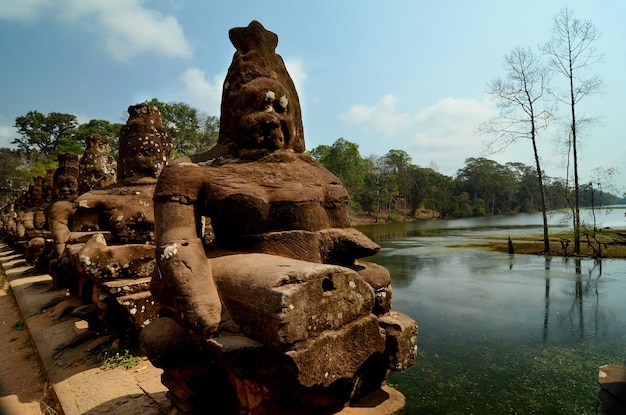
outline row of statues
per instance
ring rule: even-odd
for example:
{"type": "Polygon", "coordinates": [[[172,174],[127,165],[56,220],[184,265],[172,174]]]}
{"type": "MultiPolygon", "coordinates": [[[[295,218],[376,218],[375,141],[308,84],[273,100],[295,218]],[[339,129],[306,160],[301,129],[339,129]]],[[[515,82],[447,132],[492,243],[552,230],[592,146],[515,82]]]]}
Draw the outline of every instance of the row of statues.
{"type": "Polygon", "coordinates": [[[156,266],[154,256],[156,239],[152,198],[158,177],[171,152],[171,140],[162,123],[160,112],[156,107],[144,103],[128,107],[129,117],[119,136],[119,163],[111,156],[109,140],[98,135],[89,136],[83,156],[70,153],[60,153],[57,170],[49,170],[46,178],[36,178],[30,188],[5,210],[2,223],[5,240],[24,250],[26,259],[42,271],[50,271],[56,286],[68,288],[71,293],[96,305],[91,322],[115,328],[137,330],[149,322],[157,313],[149,292],[149,282],[156,266]],[[124,313],[132,313],[130,319],[124,317],[124,313]]]}
{"type": "Polygon", "coordinates": [[[171,142],[156,108],[143,103],[129,108],[129,118],[120,135],[120,153],[116,170],[105,140],[93,135],[83,156],[60,155],[58,169],[52,175],[56,196],[40,196],[39,184],[51,179],[38,178],[24,198],[2,218],[5,238],[23,246],[34,263],[47,267],[57,283],[94,306],[98,316],[89,321],[109,327],[124,325],[138,330],[141,347],[153,364],[163,369],[162,379],[172,403],[181,414],[209,413],[232,414],[364,414],[373,407],[382,415],[399,413],[405,405],[401,394],[384,385],[391,374],[413,365],[417,348],[417,325],[413,319],[391,309],[391,277],[384,267],[359,259],[374,255],[380,247],[350,225],[347,192],[339,179],[306,154],[298,94],[280,55],[275,52],[279,38],[255,20],[246,27],[230,29],[229,36],[236,51],[224,83],[218,144],[207,152],[170,161],[171,142]],[[111,182],[115,169],[118,181],[111,182]]]}

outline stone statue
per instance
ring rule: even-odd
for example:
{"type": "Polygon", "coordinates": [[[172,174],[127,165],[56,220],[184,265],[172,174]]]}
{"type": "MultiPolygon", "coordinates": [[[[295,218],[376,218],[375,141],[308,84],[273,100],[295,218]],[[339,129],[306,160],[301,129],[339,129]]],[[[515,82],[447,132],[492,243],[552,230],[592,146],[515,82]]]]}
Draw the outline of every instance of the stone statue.
{"type": "Polygon", "coordinates": [[[96,134],[92,134],[87,138],[85,151],[80,160],[79,167],[79,194],[83,194],[95,189],[105,187],[115,183],[115,175],[118,164],[110,152],[111,143],[108,139],[96,134]]]}
{"type": "MultiPolygon", "coordinates": [[[[76,158],[77,165],[70,171],[67,166],[67,162],[60,159],[58,172],[54,177],[52,188],[56,190],[56,201],[48,210],[48,220],[55,246],[55,258],[59,258],[65,249],[66,243],[74,229],[74,217],[75,211],[74,200],[77,196],[94,189],[104,187],[115,183],[115,171],[117,163],[110,153],[110,144],[109,140],[93,133],[87,140],[85,152],[80,159],[76,158]],[[64,189],[72,189],[67,191],[64,189]]],[[[59,156],[63,158],[68,156],[59,156]]]]}
{"type": "Polygon", "coordinates": [[[56,285],[58,285],[56,267],[57,261],[65,249],[66,242],[70,235],[70,228],[74,211],[73,200],[77,197],[78,193],[79,158],[77,154],[69,153],[61,153],[59,156],[59,164],[53,175],[52,183],[55,195],[54,200],[47,209],[47,216],[48,224],[54,244],[53,262],[51,272],[56,285]]]}
{"type": "MultiPolygon", "coordinates": [[[[61,264],[66,273],[73,274],[74,293],[85,300],[90,300],[103,310],[105,325],[112,308],[127,307],[133,324],[142,325],[145,314],[135,312],[137,302],[150,302],[149,281],[155,266],[155,248],[154,215],[152,199],[158,176],[168,160],[171,150],[171,139],[164,127],[158,108],[144,103],[128,107],[129,119],[120,132],[120,148],[117,166],[117,182],[101,188],[94,188],[74,199],[74,213],[71,233],[61,259],[61,264]],[[133,298],[120,298],[129,293],[135,294],[133,298]]],[[[95,155],[91,159],[91,165],[105,166],[103,150],[108,144],[96,137],[92,137],[100,148],[97,155],[102,158],[97,164],[95,155]]],[[[93,184],[94,169],[82,176],[93,184]]],[[[145,310],[145,306],[140,304],[139,309],[145,310]]]]}
{"type": "Polygon", "coordinates": [[[199,397],[208,390],[225,396],[223,406],[211,407],[220,413],[326,413],[380,387],[390,367],[399,371],[411,365],[415,356],[417,327],[412,319],[391,311],[391,290],[388,270],[356,260],[376,253],[380,247],[349,225],[348,195],[340,180],[304,152],[305,145],[298,94],[281,58],[275,51],[279,38],[254,20],[248,27],[230,29],[229,37],[237,50],[224,82],[218,144],[206,153],[177,159],[163,169],[154,196],[157,242],[156,258],[159,272],[152,280],[151,290],[161,306],[161,318],[142,330],[142,344],[152,362],[165,369],[163,381],[170,389],[170,397],[181,413],[200,413],[211,405],[199,397]],[[204,218],[209,218],[215,237],[213,244],[205,247],[202,236],[204,218]],[[395,344],[393,351],[387,350],[386,344],[395,344]],[[255,389],[254,396],[241,397],[255,389]],[[188,391],[196,386],[198,395],[188,391]]]}
{"type": "Polygon", "coordinates": [[[156,107],[143,103],[128,107],[129,119],[120,132],[120,141],[119,160],[117,166],[117,183],[101,188],[94,189],[82,195],[75,200],[76,210],[74,231],[89,231],[106,230],[111,232],[113,243],[137,243],[154,242],[154,216],[152,206],[152,198],[158,176],[168,160],[171,152],[171,139],[162,124],[160,112],[156,107]]]}

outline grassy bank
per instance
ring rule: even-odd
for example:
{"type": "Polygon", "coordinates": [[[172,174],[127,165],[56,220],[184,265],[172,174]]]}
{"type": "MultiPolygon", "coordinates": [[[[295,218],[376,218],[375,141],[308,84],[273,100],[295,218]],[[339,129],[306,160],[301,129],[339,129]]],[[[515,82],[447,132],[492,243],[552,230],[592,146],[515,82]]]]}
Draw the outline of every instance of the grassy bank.
{"type": "MultiPolygon", "coordinates": [[[[594,235],[592,230],[581,231],[581,256],[587,257],[608,258],[614,258],[621,259],[626,258],[626,230],[618,229],[598,229],[594,235]]],[[[574,246],[573,239],[573,231],[563,231],[550,234],[550,244],[552,256],[573,256],[574,246]]],[[[543,235],[535,235],[537,236],[519,237],[512,240],[513,245],[516,254],[531,254],[540,255],[544,254],[544,248],[543,235]]],[[[485,242],[471,245],[473,246],[477,245],[496,252],[508,252],[509,248],[508,243],[508,238],[504,237],[485,237],[485,242]]]]}

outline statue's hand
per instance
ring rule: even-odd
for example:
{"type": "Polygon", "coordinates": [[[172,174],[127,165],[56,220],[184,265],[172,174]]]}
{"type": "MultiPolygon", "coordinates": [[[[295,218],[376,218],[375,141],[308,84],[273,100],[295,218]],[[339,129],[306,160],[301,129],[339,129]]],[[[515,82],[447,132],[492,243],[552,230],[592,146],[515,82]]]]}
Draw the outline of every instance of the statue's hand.
{"type": "Polygon", "coordinates": [[[158,276],[160,289],[154,290],[155,298],[164,305],[175,313],[177,318],[186,328],[199,335],[211,335],[217,330],[221,320],[222,305],[212,275],[211,266],[205,254],[201,241],[195,237],[194,239],[172,242],[158,247],[156,252],[159,275],[158,276]]]}

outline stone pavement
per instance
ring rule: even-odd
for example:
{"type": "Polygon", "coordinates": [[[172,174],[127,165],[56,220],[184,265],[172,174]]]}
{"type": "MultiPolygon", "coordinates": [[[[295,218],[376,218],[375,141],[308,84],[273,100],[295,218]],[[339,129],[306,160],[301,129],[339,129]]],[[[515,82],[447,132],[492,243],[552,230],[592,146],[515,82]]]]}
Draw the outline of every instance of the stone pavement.
{"type": "Polygon", "coordinates": [[[37,272],[25,263],[23,256],[4,243],[0,243],[0,264],[4,270],[16,299],[18,308],[38,355],[42,370],[52,388],[65,415],[128,414],[157,415],[174,413],[172,407],[166,396],[167,389],[161,384],[160,378],[162,371],[152,366],[146,359],[130,370],[119,368],[107,370],[100,369],[99,364],[89,360],[93,350],[109,339],[89,329],[86,322],[69,314],[77,300],[67,295],[66,289],[54,289],[50,275],[37,272]]]}

